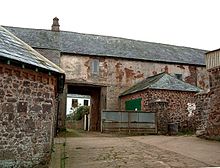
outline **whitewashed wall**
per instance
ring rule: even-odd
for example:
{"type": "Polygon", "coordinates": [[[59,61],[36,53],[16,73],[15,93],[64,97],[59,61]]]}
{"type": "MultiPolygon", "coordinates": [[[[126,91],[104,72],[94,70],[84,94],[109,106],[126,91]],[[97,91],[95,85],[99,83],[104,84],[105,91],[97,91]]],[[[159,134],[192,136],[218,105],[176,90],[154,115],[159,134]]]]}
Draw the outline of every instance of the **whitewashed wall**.
{"type": "Polygon", "coordinates": [[[83,106],[84,104],[84,100],[88,100],[88,106],[90,106],[90,96],[76,95],[67,95],[67,99],[66,110],[66,114],[69,114],[74,111],[71,110],[72,104],[72,99],[77,99],[78,101],[78,106],[83,106]]]}

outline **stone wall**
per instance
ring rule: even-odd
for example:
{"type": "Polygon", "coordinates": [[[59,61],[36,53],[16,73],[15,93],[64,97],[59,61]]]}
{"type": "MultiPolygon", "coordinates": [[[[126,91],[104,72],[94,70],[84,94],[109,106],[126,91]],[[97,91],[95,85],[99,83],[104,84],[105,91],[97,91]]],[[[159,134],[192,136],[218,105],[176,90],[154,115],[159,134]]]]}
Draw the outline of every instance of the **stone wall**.
{"type": "Polygon", "coordinates": [[[41,168],[46,166],[50,158],[53,136],[53,127],[55,115],[55,94],[56,78],[53,77],[46,74],[16,67],[9,65],[0,64],[0,167],[37,167],[41,168]]]}
{"type": "Polygon", "coordinates": [[[209,70],[210,89],[211,90],[206,93],[201,93],[196,95],[196,107],[197,105],[196,113],[197,119],[198,117],[197,134],[199,136],[204,136],[208,138],[220,139],[220,89],[220,68],[218,67],[209,70]]]}
{"type": "Polygon", "coordinates": [[[210,91],[208,94],[209,98],[210,98],[209,102],[207,127],[206,128],[206,132],[207,136],[212,137],[219,137],[220,139],[220,67],[216,67],[216,68],[209,70],[210,86],[210,91]]]}
{"type": "Polygon", "coordinates": [[[211,94],[203,92],[205,93],[200,93],[195,95],[196,103],[196,111],[195,109],[196,123],[197,121],[196,127],[197,131],[203,131],[200,133],[204,134],[206,132],[204,132],[207,127],[208,118],[209,116],[209,112],[211,107],[210,106],[210,95],[211,94]]]}
{"type": "Polygon", "coordinates": [[[147,90],[122,97],[121,100],[121,106],[122,110],[125,110],[125,101],[138,98],[142,98],[141,106],[142,106],[141,110],[144,111],[151,111],[152,107],[150,107],[150,103],[153,101],[158,100],[162,100],[166,102],[167,102],[167,113],[168,123],[178,123],[179,129],[181,131],[191,130],[195,128],[192,117],[188,117],[189,112],[188,109],[188,103],[195,103],[195,101],[194,97],[195,93],[193,92],[172,91],[168,90],[157,90],[149,89],[151,90],[147,90]]]}
{"type": "Polygon", "coordinates": [[[62,69],[66,71],[66,80],[70,83],[78,83],[96,85],[103,86],[107,86],[107,98],[106,96],[107,108],[109,110],[119,110],[118,95],[135,84],[150,76],[160,73],[165,71],[171,74],[182,74],[183,81],[190,83],[199,87],[203,89],[208,88],[208,75],[205,69],[202,65],[201,67],[189,65],[175,64],[164,63],[150,62],[141,60],[132,60],[117,58],[88,56],[63,54],[61,57],[60,65],[62,69]],[[94,59],[99,61],[99,70],[98,74],[92,74],[92,62],[94,59]]]}

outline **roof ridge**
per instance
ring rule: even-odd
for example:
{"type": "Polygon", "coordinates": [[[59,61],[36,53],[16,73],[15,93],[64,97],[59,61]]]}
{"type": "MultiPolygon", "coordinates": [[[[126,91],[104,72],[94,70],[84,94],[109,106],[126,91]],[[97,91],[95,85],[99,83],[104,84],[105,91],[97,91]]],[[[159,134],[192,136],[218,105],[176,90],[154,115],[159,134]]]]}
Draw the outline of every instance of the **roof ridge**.
{"type": "MultiPolygon", "coordinates": [[[[153,83],[152,83],[147,87],[149,87],[158,81],[166,74],[168,73],[164,72],[166,71],[162,72],[158,74],[151,76],[148,78],[153,78],[154,79],[153,83]],[[158,78],[157,79],[157,77],[158,77],[158,78]]],[[[146,77],[146,79],[147,79],[147,78],[146,77]]]]}

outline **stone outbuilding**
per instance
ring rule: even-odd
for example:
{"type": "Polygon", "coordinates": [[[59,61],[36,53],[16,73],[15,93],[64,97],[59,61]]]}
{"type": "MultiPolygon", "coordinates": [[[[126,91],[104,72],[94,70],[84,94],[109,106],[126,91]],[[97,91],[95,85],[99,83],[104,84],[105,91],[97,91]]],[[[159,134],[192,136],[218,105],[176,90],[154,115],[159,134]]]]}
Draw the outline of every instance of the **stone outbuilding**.
{"type": "Polygon", "coordinates": [[[163,103],[163,108],[157,116],[158,126],[158,132],[166,132],[168,122],[169,123],[177,123],[180,131],[188,130],[191,126],[190,119],[193,114],[193,110],[196,110],[191,106],[195,106],[195,102],[194,95],[202,90],[197,87],[189,84],[181,80],[180,80],[173,76],[164,72],[147,78],[144,80],[136,84],[124,92],[120,95],[121,109],[124,110],[139,110],[149,112],[158,112],[158,107],[154,107],[163,103]]]}
{"type": "Polygon", "coordinates": [[[64,71],[56,65],[44,57],[21,40],[19,39],[7,30],[0,26],[0,167],[46,167],[50,159],[51,150],[55,131],[58,108],[58,99],[59,95],[63,90],[64,80],[65,78],[64,71]]]}

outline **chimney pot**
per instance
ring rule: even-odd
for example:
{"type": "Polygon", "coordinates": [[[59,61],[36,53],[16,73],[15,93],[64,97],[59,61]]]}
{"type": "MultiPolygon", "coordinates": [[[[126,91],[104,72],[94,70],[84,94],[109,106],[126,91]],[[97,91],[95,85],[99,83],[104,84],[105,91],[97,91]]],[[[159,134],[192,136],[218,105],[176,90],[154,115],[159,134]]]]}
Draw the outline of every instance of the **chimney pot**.
{"type": "Polygon", "coordinates": [[[53,19],[52,29],[50,30],[58,32],[60,31],[59,27],[60,27],[59,23],[59,19],[56,17],[54,18],[53,19]]]}

